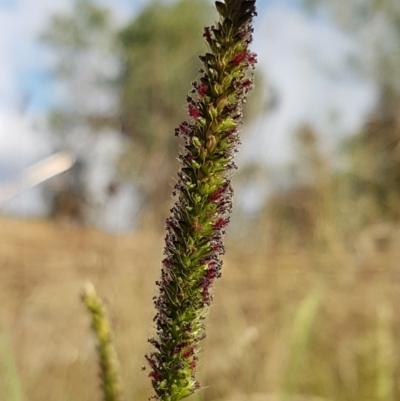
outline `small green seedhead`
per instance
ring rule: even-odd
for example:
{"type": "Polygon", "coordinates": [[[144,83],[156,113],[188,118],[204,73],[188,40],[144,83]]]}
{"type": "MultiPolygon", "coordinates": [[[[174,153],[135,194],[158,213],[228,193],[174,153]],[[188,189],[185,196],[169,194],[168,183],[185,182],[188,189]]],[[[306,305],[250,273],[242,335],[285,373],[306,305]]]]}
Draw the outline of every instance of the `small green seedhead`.
{"type": "Polygon", "coordinates": [[[120,386],[120,380],[118,370],[117,356],[112,341],[112,333],[110,325],[105,312],[105,309],[101,300],[96,293],[92,284],[88,283],[85,287],[82,297],[84,303],[91,317],[92,323],[92,327],[97,339],[97,350],[99,362],[101,384],[104,401],[121,401],[120,386]]]}

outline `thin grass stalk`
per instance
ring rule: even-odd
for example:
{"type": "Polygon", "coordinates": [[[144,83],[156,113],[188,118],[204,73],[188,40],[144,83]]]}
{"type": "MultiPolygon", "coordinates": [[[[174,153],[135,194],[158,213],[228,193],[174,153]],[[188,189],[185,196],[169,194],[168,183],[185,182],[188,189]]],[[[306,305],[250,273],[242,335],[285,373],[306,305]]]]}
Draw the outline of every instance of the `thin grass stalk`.
{"type": "Polygon", "coordinates": [[[216,7],[221,19],[216,25],[204,29],[204,36],[210,51],[199,58],[204,66],[187,99],[190,120],[182,123],[175,132],[184,142],[179,158],[181,164],[173,195],[176,200],[171,212],[171,217],[167,219],[167,231],[161,277],[158,282],[159,294],[154,300],[157,311],[154,320],[158,334],[149,340],[154,348],[146,357],[151,369],[149,374],[155,393],[154,397],[162,401],[177,401],[192,394],[200,385],[196,378],[200,341],[205,337],[204,318],[212,299],[212,286],[215,280],[221,276],[221,256],[225,251],[223,239],[232,207],[232,190],[230,176],[236,167],[233,161],[239,142],[239,128],[242,118],[242,107],[253,84],[252,74],[248,74],[255,66],[257,56],[248,49],[252,39],[252,19],[256,15],[255,0],[227,0],[223,2],[216,1],[216,7]]]}
{"type": "Polygon", "coordinates": [[[0,324],[0,369],[1,379],[3,383],[4,389],[4,394],[3,394],[5,401],[24,401],[23,391],[20,378],[17,367],[11,343],[7,332],[5,328],[0,324]]]}
{"type": "Polygon", "coordinates": [[[91,317],[92,321],[91,326],[96,337],[97,341],[97,350],[102,392],[104,401],[121,401],[120,378],[118,368],[117,356],[113,344],[113,336],[110,324],[106,315],[104,305],[94,289],[93,285],[89,284],[85,287],[82,298],[87,310],[91,317]]]}
{"type": "Polygon", "coordinates": [[[392,332],[393,328],[393,311],[391,306],[387,301],[383,301],[377,309],[377,379],[376,397],[377,401],[394,401],[394,390],[396,385],[394,371],[393,357],[395,354],[395,343],[392,332]]]}
{"type": "Polygon", "coordinates": [[[317,316],[322,300],[322,293],[320,288],[316,288],[302,301],[296,313],[292,331],[292,337],[291,352],[286,371],[284,381],[281,401],[291,401],[291,395],[296,393],[296,387],[298,383],[299,377],[303,368],[303,364],[306,360],[309,349],[309,344],[311,337],[313,325],[317,316]]]}

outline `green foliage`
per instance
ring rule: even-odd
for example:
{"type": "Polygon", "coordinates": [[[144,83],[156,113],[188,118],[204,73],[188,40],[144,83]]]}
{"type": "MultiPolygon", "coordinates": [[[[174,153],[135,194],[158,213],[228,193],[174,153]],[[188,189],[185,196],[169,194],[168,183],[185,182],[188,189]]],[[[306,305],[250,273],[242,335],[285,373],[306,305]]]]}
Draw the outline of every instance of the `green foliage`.
{"type": "Polygon", "coordinates": [[[106,126],[114,128],[118,125],[112,109],[99,107],[98,96],[113,98],[116,90],[116,72],[110,72],[112,65],[117,65],[117,32],[110,11],[106,8],[101,7],[88,0],[76,0],[72,11],[68,14],[54,14],[40,39],[47,47],[51,49],[57,60],[53,72],[56,83],[64,95],[61,104],[55,104],[49,116],[49,124],[51,131],[59,135],[51,138],[57,147],[62,148],[74,147],[70,132],[77,127],[81,127],[86,131],[97,130],[106,126]]]}
{"type": "Polygon", "coordinates": [[[48,26],[40,39],[48,46],[54,49],[58,54],[58,60],[56,72],[64,78],[78,72],[71,68],[74,64],[75,57],[74,53],[89,51],[93,50],[97,43],[104,41],[104,37],[110,33],[112,24],[110,12],[105,8],[100,7],[94,4],[89,0],[76,0],[71,15],[57,14],[52,17],[48,26]]]}
{"type": "Polygon", "coordinates": [[[120,36],[123,52],[123,75],[121,81],[121,112],[122,124],[124,132],[135,140],[135,144],[146,156],[152,151],[156,152],[160,149],[165,149],[166,144],[170,152],[177,149],[175,145],[171,150],[171,134],[175,126],[184,115],[182,104],[190,87],[190,80],[195,76],[199,66],[198,55],[204,47],[203,43],[199,34],[206,21],[208,7],[203,0],[183,0],[171,6],[154,3],[149,6],[121,32],[120,36]],[[194,14],[193,9],[199,10],[194,14]]]}
{"type": "Polygon", "coordinates": [[[179,146],[173,139],[173,130],[185,114],[182,105],[190,87],[190,83],[196,75],[200,64],[197,56],[204,50],[204,44],[200,34],[208,19],[211,8],[206,0],[182,0],[170,5],[151,2],[120,34],[119,38],[122,48],[123,73],[120,82],[120,111],[122,131],[133,140],[132,146],[126,149],[120,160],[119,165],[122,176],[132,178],[146,201],[147,209],[156,220],[162,221],[164,214],[163,204],[169,199],[171,177],[177,166],[175,158],[179,146]]]}
{"type": "Polygon", "coordinates": [[[80,49],[91,47],[89,39],[86,35],[89,30],[100,32],[107,28],[109,21],[109,15],[106,9],[100,8],[91,3],[89,0],[77,0],[74,7],[74,14],[75,18],[73,20],[68,16],[60,15],[56,15],[52,17],[47,33],[43,34],[42,39],[53,46],[60,47],[74,47],[80,49]]]}

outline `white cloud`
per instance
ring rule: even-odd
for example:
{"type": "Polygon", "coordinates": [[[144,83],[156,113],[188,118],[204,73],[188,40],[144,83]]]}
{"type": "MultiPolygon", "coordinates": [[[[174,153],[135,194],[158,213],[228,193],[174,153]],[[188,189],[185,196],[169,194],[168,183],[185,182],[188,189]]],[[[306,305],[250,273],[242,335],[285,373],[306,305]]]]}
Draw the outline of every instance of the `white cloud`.
{"type": "Polygon", "coordinates": [[[29,117],[13,112],[0,110],[0,172],[5,169],[10,173],[15,173],[22,169],[39,160],[44,156],[49,154],[50,148],[45,139],[43,134],[38,133],[35,129],[33,122],[29,117]]]}
{"type": "MultiPolygon", "coordinates": [[[[24,169],[38,161],[49,154],[51,150],[47,143],[44,139],[42,134],[36,132],[32,120],[28,117],[12,111],[5,111],[0,109],[0,185],[5,182],[14,178],[24,169]]],[[[22,216],[29,215],[39,215],[45,213],[45,206],[40,189],[34,188],[23,193],[1,205],[2,211],[9,213],[16,213],[22,216]]]]}
{"type": "Polygon", "coordinates": [[[69,6],[70,0],[54,0],[50,2],[47,0],[20,0],[12,6],[6,7],[0,7],[0,58],[2,61],[0,65],[0,108],[13,110],[23,107],[23,102],[27,100],[33,94],[27,92],[29,89],[26,81],[33,78],[28,74],[36,73],[43,67],[44,60],[42,53],[38,47],[38,38],[40,34],[45,27],[50,15],[57,11],[66,10],[69,6]]]}

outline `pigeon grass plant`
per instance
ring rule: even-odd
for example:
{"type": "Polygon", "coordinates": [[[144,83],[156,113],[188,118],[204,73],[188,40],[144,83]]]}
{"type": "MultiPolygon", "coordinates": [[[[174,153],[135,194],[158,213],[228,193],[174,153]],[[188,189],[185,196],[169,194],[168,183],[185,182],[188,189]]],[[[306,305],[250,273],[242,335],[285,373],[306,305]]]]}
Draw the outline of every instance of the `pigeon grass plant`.
{"type": "MultiPolygon", "coordinates": [[[[187,98],[190,121],[183,122],[174,133],[185,141],[179,159],[181,164],[173,194],[177,200],[166,223],[167,230],[161,276],[158,282],[159,294],[153,299],[157,312],[154,320],[158,334],[149,340],[154,349],[146,357],[151,369],[149,374],[155,393],[154,398],[163,401],[178,401],[194,393],[201,386],[196,379],[200,341],[205,337],[204,317],[212,299],[212,286],[215,279],[220,277],[222,263],[219,257],[225,253],[223,238],[232,207],[232,191],[230,177],[236,167],[233,161],[239,143],[239,128],[242,123],[242,108],[253,85],[253,70],[257,60],[256,55],[248,49],[252,39],[252,19],[256,15],[255,0],[226,0],[215,4],[221,20],[214,26],[205,28],[203,35],[210,51],[200,58],[203,66],[187,98]]],[[[119,380],[115,359],[115,352],[111,342],[111,331],[101,301],[91,287],[87,287],[83,299],[92,319],[92,327],[97,337],[104,401],[116,401],[120,399],[119,380]]]]}
{"type": "Polygon", "coordinates": [[[221,20],[214,26],[205,28],[203,35],[210,51],[200,58],[203,66],[187,99],[187,108],[190,119],[179,126],[175,132],[184,142],[179,158],[181,164],[173,194],[176,201],[167,220],[167,230],[161,279],[157,283],[160,292],[154,301],[157,312],[154,320],[158,334],[149,340],[154,349],[146,357],[151,369],[149,374],[155,393],[154,398],[164,401],[178,401],[192,394],[200,385],[196,378],[196,371],[198,363],[199,343],[205,336],[204,317],[212,299],[212,286],[215,279],[220,277],[222,264],[220,257],[225,251],[223,240],[232,206],[231,172],[236,168],[233,159],[240,143],[239,128],[242,122],[242,109],[248,93],[253,85],[252,71],[256,62],[256,54],[248,50],[252,39],[252,19],[256,15],[255,0],[226,0],[215,4],[221,20]]]}

